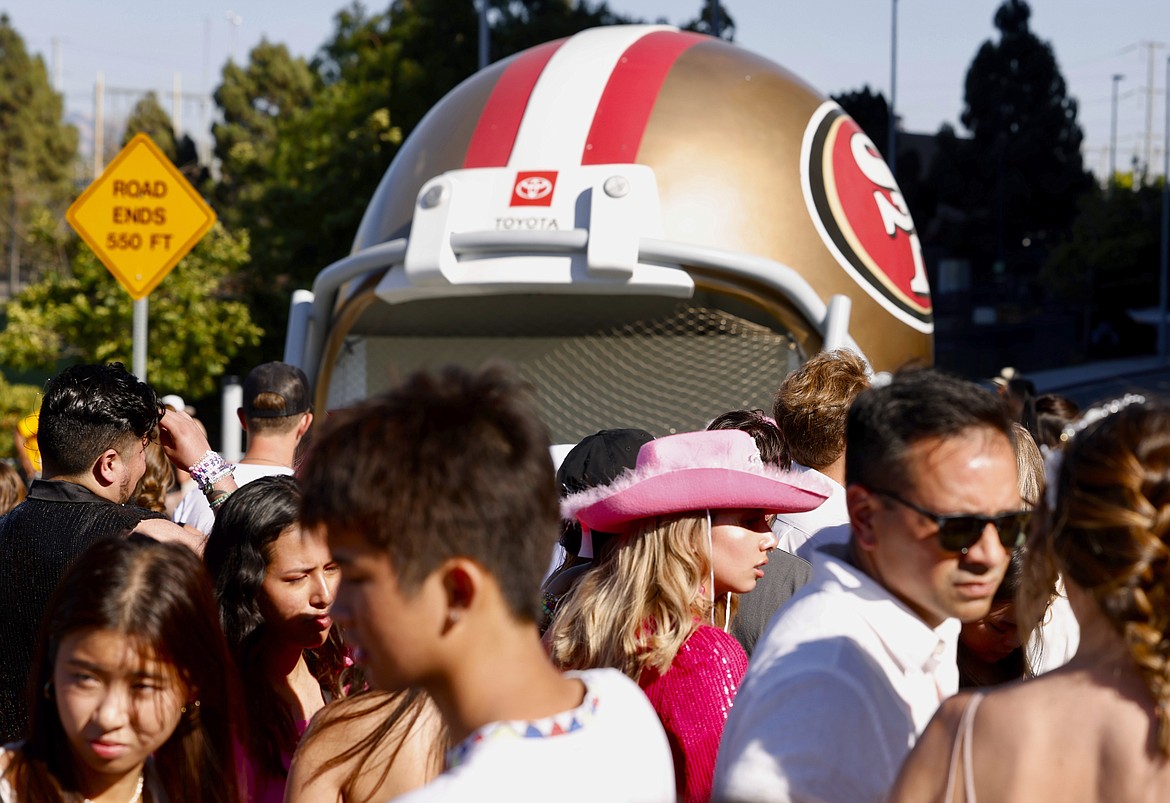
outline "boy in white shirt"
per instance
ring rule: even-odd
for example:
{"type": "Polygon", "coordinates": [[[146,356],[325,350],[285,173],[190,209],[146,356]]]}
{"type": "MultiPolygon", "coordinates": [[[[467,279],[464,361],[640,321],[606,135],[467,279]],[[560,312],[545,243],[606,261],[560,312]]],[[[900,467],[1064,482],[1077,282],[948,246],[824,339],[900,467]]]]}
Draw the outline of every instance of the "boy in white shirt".
{"type": "Polygon", "coordinates": [[[451,367],[438,374],[419,373],[390,393],[335,413],[317,436],[300,474],[305,493],[302,526],[326,531],[334,557],[343,569],[343,582],[334,611],[376,686],[387,690],[421,686],[432,696],[456,745],[448,754],[448,772],[403,801],[474,799],[616,801],[674,801],[674,766],[664,733],[647,699],[634,683],[614,669],[561,674],[549,661],[538,636],[541,578],[558,531],[558,500],[546,433],[526,388],[511,371],[497,366],[477,372],[451,367]]]}

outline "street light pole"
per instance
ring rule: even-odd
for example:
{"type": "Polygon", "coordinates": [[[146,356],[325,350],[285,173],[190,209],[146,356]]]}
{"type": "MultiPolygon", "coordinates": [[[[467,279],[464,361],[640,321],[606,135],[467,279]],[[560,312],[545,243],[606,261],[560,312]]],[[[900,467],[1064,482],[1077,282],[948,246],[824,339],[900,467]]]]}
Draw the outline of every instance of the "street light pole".
{"type": "Polygon", "coordinates": [[[1115,181],[1116,171],[1116,146],[1117,126],[1118,84],[1125,77],[1119,73],[1112,76],[1112,103],[1111,126],[1109,171],[1108,181],[1111,188],[1115,181]]]}
{"type": "Polygon", "coordinates": [[[1159,302],[1158,348],[1159,357],[1165,361],[1167,354],[1167,324],[1168,286],[1170,286],[1170,58],[1168,58],[1166,69],[1166,118],[1164,130],[1161,235],[1159,302]]]}
{"type": "Polygon", "coordinates": [[[478,0],[479,21],[478,38],[478,66],[481,70],[488,66],[489,60],[489,35],[488,14],[489,0],[478,0]]]}
{"type": "Polygon", "coordinates": [[[232,10],[228,10],[225,15],[230,27],[230,60],[234,62],[236,57],[236,42],[237,30],[243,22],[243,18],[232,10]]]}
{"type": "Polygon", "coordinates": [[[896,95],[897,38],[897,0],[892,0],[891,45],[891,64],[890,99],[888,115],[887,161],[892,175],[896,176],[896,142],[897,136],[896,95]]]}

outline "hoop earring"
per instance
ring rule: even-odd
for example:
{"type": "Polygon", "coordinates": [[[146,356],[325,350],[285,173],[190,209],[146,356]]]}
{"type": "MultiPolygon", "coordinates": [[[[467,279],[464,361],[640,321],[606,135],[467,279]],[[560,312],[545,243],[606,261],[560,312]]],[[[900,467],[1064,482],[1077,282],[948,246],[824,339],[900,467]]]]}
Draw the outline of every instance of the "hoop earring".
{"type": "MultiPolygon", "coordinates": [[[[196,713],[200,706],[201,702],[197,699],[191,703],[191,708],[190,710],[192,714],[196,713]]],[[[189,710],[187,705],[183,705],[180,709],[181,714],[186,715],[189,710]]]]}
{"type": "Polygon", "coordinates": [[[46,700],[52,700],[52,680],[48,680],[45,684],[43,688],[43,695],[46,700]]]}

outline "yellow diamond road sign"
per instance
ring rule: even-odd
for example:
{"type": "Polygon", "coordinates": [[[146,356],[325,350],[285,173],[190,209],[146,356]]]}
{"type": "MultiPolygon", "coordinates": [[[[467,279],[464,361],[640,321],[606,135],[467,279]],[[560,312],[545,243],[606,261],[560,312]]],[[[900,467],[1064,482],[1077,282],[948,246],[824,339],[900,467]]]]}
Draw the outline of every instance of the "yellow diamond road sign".
{"type": "Polygon", "coordinates": [[[145,298],[215,223],[215,213],[146,134],[137,134],[102,173],[71,206],[66,214],[67,220],[135,300],[145,298]]]}

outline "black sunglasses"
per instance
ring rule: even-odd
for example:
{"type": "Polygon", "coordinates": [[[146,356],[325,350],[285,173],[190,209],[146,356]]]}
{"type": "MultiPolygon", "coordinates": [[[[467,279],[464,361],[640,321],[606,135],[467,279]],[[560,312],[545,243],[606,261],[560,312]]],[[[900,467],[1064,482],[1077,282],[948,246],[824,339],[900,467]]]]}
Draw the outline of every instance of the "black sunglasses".
{"type": "Polygon", "coordinates": [[[1013,550],[1023,545],[1026,537],[1027,526],[1031,516],[1030,511],[1022,510],[1005,513],[995,516],[984,516],[972,514],[955,514],[945,515],[926,509],[891,492],[878,489],[870,489],[873,493],[889,498],[933,521],[938,529],[936,534],[940,546],[946,551],[966,554],[969,548],[978,542],[988,524],[994,525],[1004,549],[1013,550]]]}

